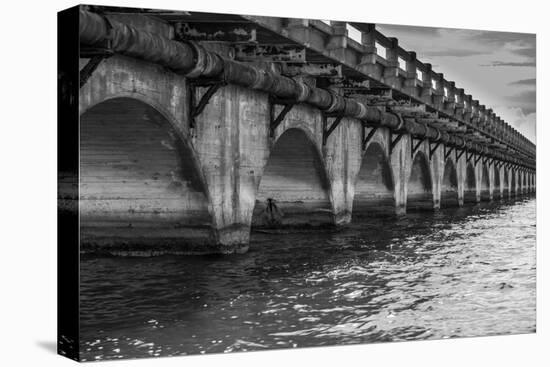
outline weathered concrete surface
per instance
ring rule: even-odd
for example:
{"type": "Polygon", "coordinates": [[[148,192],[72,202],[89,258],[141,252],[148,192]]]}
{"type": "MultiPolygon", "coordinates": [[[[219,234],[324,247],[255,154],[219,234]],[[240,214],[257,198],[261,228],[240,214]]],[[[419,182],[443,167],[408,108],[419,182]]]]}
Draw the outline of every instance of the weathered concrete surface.
{"type": "MultiPolygon", "coordinates": [[[[472,205],[484,200],[508,199],[534,191],[534,175],[517,167],[498,165],[494,162],[467,160],[465,153],[458,159],[454,152],[446,159],[443,145],[430,154],[432,146],[425,140],[412,155],[412,137],[405,134],[391,150],[391,141],[397,137],[385,128],[379,128],[362,150],[363,124],[359,121],[345,117],[323,145],[323,116],[320,110],[304,105],[295,105],[271,135],[270,128],[270,104],[267,94],[231,85],[220,87],[191,128],[190,113],[190,85],[186,79],[152,64],[121,56],[114,56],[103,61],[80,91],[81,165],[80,208],[83,249],[133,254],[180,253],[231,253],[247,251],[251,227],[312,226],[343,225],[368,215],[401,214],[414,210],[436,210],[441,207],[472,205]]],[[[197,101],[207,89],[198,87],[197,101]]],[[[274,116],[280,112],[281,106],[276,106],[274,116]]]]}

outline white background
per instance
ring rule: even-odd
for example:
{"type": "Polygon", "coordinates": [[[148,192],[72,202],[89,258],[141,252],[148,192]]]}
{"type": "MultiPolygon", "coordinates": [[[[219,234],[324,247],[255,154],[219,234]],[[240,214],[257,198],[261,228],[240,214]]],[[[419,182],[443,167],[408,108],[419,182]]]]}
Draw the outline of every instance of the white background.
{"type": "MultiPolygon", "coordinates": [[[[1,57],[0,172],[0,246],[1,295],[0,302],[0,366],[63,366],[76,363],[55,355],[56,334],[56,12],[77,3],[58,0],[32,3],[19,0],[7,0],[2,5],[1,57]]],[[[457,0],[423,1],[379,0],[310,2],[293,0],[257,1],[234,0],[178,1],[112,1],[104,0],[100,4],[127,6],[256,14],[264,15],[466,28],[537,33],[538,157],[537,193],[538,213],[538,272],[537,334],[527,335],[364,345],[234,354],[101,362],[96,365],[139,366],[196,366],[200,365],[247,366],[307,365],[312,366],[354,365],[413,366],[463,366],[492,365],[517,366],[550,365],[548,309],[548,277],[550,264],[545,247],[549,234],[547,216],[542,212],[549,203],[544,187],[548,182],[548,145],[543,144],[548,137],[548,104],[550,21],[544,1],[523,0],[518,2],[457,0]]]]}

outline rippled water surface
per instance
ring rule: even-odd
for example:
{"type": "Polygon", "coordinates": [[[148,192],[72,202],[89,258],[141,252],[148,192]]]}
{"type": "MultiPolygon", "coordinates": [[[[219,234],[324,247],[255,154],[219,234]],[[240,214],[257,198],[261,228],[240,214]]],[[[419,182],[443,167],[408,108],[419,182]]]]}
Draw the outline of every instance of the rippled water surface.
{"type": "Polygon", "coordinates": [[[535,199],[528,199],[514,203],[485,205],[430,213],[409,214],[403,218],[368,219],[343,230],[277,234],[253,233],[250,251],[243,255],[211,257],[187,257],[167,256],[148,258],[83,257],[81,264],[81,297],[82,359],[90,360],[175,355],[391,341],[534,332],[536,291],[535,199]]]}

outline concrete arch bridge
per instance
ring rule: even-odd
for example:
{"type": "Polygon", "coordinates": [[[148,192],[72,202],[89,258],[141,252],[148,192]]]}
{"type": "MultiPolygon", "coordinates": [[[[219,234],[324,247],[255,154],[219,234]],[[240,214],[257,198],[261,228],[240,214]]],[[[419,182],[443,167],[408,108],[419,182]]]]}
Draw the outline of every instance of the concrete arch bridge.
{"type": "Polygon", "coordinates": [[[325,23],[319,21],[181,12],[123,11],[112,8],[80,8],[78,27],[80,46],[80,77],[78,107],[80,118],[80,215],[82,248],[86,250],[192,253],[231,253],[247,251],[251,227],[310,226],[341,226],[369,215],[394,214],[475,204],[484,201],[507,200],[536,192],[535,146],[473,98],[401,48],[395,39],[387,39],[370,24],[325,23]],[[362,33],[361,43],[348,36],[350,25],[362,33]],[[380,56],[373,45],[385,47],[385,57],[380,56]]]}

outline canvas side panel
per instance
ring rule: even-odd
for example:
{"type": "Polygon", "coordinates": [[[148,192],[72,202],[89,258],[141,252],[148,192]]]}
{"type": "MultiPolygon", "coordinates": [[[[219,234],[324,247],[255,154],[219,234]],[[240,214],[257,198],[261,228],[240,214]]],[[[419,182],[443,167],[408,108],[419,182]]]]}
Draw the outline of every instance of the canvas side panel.
{"type": "Polygon", "coordinates": [[[79,70],[78,56],[79,50],[79,39],[78,26],[79,18],[78,7],[74,7],[58,13],[58,229],[58,353],[74,360],[79,360],[79,214],[78,210],[79,186],[79,118],[78,114],[79,70]]]}

